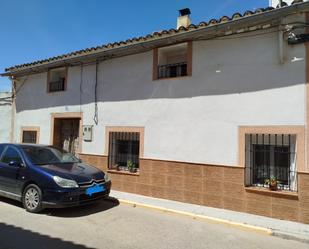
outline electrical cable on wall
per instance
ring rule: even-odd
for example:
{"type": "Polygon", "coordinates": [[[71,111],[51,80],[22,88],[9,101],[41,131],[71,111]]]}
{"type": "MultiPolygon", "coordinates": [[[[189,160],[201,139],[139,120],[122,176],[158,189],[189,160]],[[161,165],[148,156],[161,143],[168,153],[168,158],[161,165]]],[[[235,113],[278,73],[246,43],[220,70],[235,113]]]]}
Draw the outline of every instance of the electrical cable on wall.
{"type": "Polygon", "coordinates": [[[98,110],[97,95],[98,79],[98,61],[96,61],[95,82],[95,103],[94,118],[93,118],[96,125],[98,125],[98,110]]]}
{"type": "Polygon", "coordinates": [[[82,91],[83,77],[83,63],[81,63],[80,74],[80,87],[79,91],[80,95],[79,98],[80,96],[79,100],[80,104],[79,102],[80,109],[80,112],[82,112],[82,95],[83,89],[82,91]]]}

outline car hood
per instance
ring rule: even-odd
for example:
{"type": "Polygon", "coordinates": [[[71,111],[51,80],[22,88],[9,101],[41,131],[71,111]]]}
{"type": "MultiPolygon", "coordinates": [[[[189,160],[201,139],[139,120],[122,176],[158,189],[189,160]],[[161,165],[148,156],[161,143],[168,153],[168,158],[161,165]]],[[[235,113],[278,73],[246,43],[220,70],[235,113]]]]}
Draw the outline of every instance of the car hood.
{"type": "Polygon", "coordinates": [[[78,183],[87,183],[87,182],[103,180],[104,178],[104,173],[100,170],[95,167],[87,165],[88,164],[82,163],[64,163],[62,164],[56,164],[40,165],[40,168],[44,170],[46,172],[54,176],[59,176],[65,178],[74,180],[78,183]]]}

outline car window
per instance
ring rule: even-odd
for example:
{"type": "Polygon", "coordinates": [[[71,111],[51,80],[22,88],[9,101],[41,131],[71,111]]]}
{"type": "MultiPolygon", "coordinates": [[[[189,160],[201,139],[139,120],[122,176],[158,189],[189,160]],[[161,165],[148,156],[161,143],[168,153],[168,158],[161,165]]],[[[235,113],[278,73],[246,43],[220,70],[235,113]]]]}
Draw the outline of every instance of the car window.
{"type": "Polygon", "coordinates": [[[62,150],[57,149],[54,147],[48,147],[28,146],[22,146],[21,148],[26,155],[29,160],[34,164],[39,165],[53,164],[70,163],[76,163],[80,161],[73,155],[62,150]]]}
{"type": "Polygon", "coordinates": [[[6,146],[7,145],[0,144],[0,159],[1,157],[1,156],[6,146]]]}
{"type": "Polygon", "coordinates": [[[4,153],[2,157],[1,162],[4,163],[8,164],[13,161],[17,162],[18,163],[22,163],[22,159],[21,159],[20,155],[16,149],[12,147],[9,147],[4,153]]]}

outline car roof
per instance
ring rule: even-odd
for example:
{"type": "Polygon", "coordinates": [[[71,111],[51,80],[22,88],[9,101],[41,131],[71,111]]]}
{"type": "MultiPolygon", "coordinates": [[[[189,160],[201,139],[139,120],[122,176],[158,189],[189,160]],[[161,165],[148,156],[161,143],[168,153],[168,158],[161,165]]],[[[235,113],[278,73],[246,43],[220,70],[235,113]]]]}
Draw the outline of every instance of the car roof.
{"type": "Polygon", "coordinates": [[[50,145],[35,144],[27,143],[0,143],[0,145],[11,145],[19,147],[21,146],[25,146],[38,147],[49,147],[50,145]]]}

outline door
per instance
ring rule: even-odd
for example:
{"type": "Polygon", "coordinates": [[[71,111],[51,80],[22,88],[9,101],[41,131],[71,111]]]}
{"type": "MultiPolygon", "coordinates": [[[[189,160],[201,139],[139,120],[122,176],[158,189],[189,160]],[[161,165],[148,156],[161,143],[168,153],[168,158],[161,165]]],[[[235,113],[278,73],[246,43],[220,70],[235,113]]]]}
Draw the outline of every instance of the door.
{"type": "Polygon", "coordinates": [[[7,146],[3,153],[2,154],[0,161],[0,189],[5,192],[10,193],[14,195],[20,195],[21,193],[20,191],[22,182],[21,175],[20,175],[24,168],[20,165],[24,164],[23,161],[21,154],[19,153],[17,149],[11,146],[7,146]]]}
{"type": "Polygon", "coordinates": [[[67,151],[73,154],[78,150],[79,143],[79,119],[64,119],[62,120],[61,129],[61,140],[62,148],[67,151]]]}
{"type": "Polygon", "coordinates": [[[54,128],[53,145],[54,145],[67,151],[73,154],[74,154],[78,151],[79,145],[79,136],[80,122],[80,118],[73,118],[69,119],[65,118],[55,118],[54,123],[54,128]]]}

